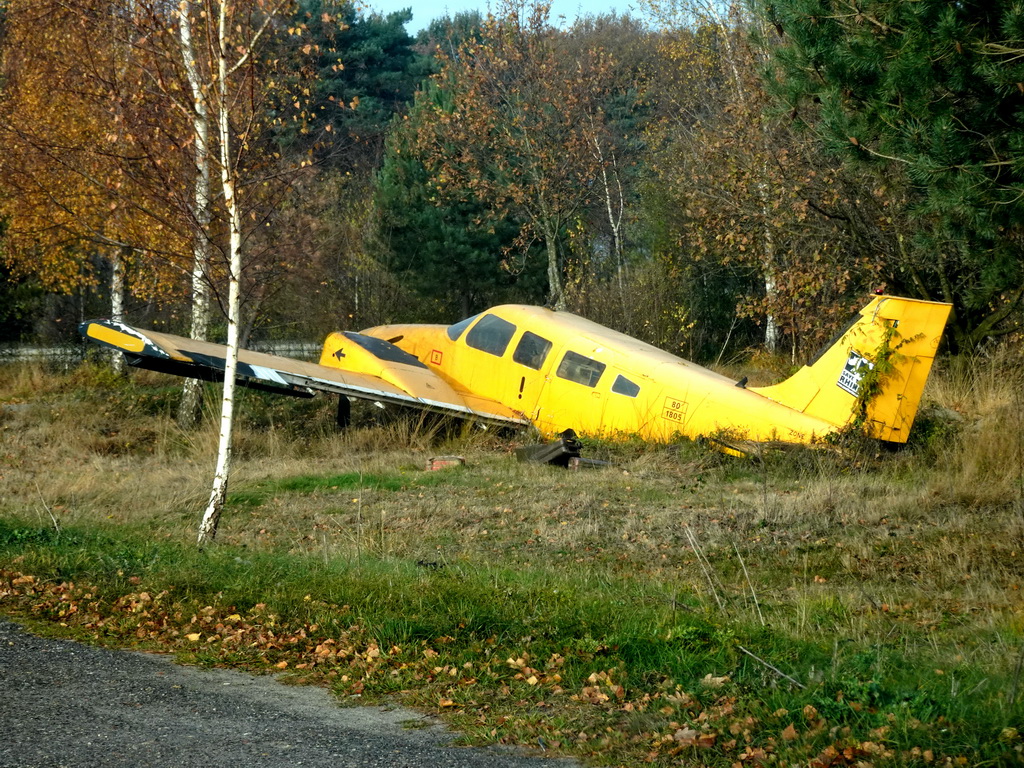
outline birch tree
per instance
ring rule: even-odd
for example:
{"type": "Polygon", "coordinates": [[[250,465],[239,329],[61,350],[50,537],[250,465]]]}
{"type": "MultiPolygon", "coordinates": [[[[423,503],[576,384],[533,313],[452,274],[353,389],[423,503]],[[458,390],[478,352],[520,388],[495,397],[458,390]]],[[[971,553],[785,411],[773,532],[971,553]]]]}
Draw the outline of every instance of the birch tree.
{"type": "Polygon", "coordinates": [[[702,355],[722,355],[728,342],[755,343],[753,321],[760,325],[760,343],[797,361],[829,338],[834,327],[878,285],[886,269],[901,220],[898,216],[899,189],[895,181],[847,173],[809,140],[773,114],[773,106],[762,73],[766,42],[775,41],[774,27],[757,24],[730,6],[694,0],[665,0],[657,15],[663,25],[661,50],[676,80],[664,92],[676,109],[665,114],[658,131],[658,150],[651,163],[657,226],[672,239],[663,250],[674,267],[698,325],[730,329],[712,350],[703,345],[702,355]]]}
{"type": "MultiPolygon", "coordinates": [[[[39,275],[50,287],[73,288],[96,281],[87,247],[104,247],[131,269],[113,268],[115,278],[127,273],[134,291],[166,300],[188,282],[193,292],[193,334],[203,336],[211,295],[219,296],[228,319],[229,346],[216,477],[199,541],[212,540],[226,492],[244,270],[260,267],[254,260],[295,173],[310,162],[301,156],[293,162],[283,160],[275,144],[285,124],[301,134],[314,121],[310,86],[318,71],[312,62],[329,63],[333,54],[309,39],[307,22],[296,3],[284,0],[184,0],[176,7],[157,1],[47,0],[37,3],[8,2],[7,30],[19,44],[4,46],[4,66],[11,87],[3,88],[2,125],[7,151],[0,159],[4,172],[0,205],[10,221],[7,252],[16,268],[39,275]],[[49,106],[56,90],[61,109],[49,106]]],[[[334,23],[328,5],[320,3],[318,24],[334,23]]]]}
{"type": "MultiPolygon", "coordinates": [[[[194,229],[192,248],[190,327],[191,339],[207,340],[210,305],[209,277],[211,260],[210,224],[212,220],[211,201],[210,121],[208,101],[201,76],[193,39],[192,4],[189,0],[182,0],[176,12],[180,55],[192,108],[191,117],[193,145],[193,197],[191,210],[194,229]]],[[[187,379],[184,385],[182,400],[178,412],[178,424],[186,429],[198,423],[202,404],[202,384],[199,380],[187,379]]]]}
{"type": "MultiPolygon", "coordinates": [[[[225,252],[227,287],[227,346],[216,466],[211,494],[199,527],[198,542],[201,546],[214,541],[227,492],[231,460],[238,352],[241,338],[241,293],[244,265],[244,220],[247,209],[243,196],[256,197],[265,189],[272,165],[278,178],[289,171],[276,162],[276,153],[266,143],[288,118],[301,126],[313,121],[309,84],[291,75],[295,63],[289,55],[296,40],[302,57],[321,54],[315,43],[303,43],[304,23],[294,20],[294,6],[284,0],[204,0],[198,10],[212,23],[207,32],[208,81],[199,85],[198,92],[206,102],[206,112],[216,125],[217,147],[216,158],[227,232],[225,252]]],[[[324,10],[321,20],[329,20],[332,16],[324,10]]],[[[183,3],[182,14],[190,10],[183,3]]]]}
{"type": "Polygon", "coordinates": [[[578,227],[571,243],[582,268],[575,273],[573,310],[580,311],[586,306],[587,316],[621,330],[632,329],[636,317],[635,294],[630,285],[630,265],[637,261],[644,261],[637,248],[640,232],[635,225],[639,217],[638,192],[649,124],[656,111],[659,91],[648,90],[658,63],[654,35],[643,22],[631,16],[612,14],[580,17],[567,32],[558,47],[571,58],[586,57],[586,51],[602,50],[609,55],[612,63],[609,92],[603,111],[604,125],[591,125],[591,147],[599,172],[594,188],[594,200],[584,227],[578,227]]]}
{"type": "MultiPolygon", "coordinates": [[[[217,4],[217,33],[216,52],[217,74],[215,86],[210,92],[213,96],[219,142],[220,177],[224,203],[228,216],[228,297],[227,310],[228,332],[217,460],[211,495],[199,528],[198,541],[200,545],[211,542],[216,534],[220,516],[226,499],[228,476],[230,466],[240,322],[240,286],[242,259],[241,215],[237,196],[238,170],[235,160],[232,134],[230,102],[232,78],[241,73],[244,77],[246,65],[253,63],[253,45],[258,45],[272,17],[268,16],[250,40],[232,45],[230,24],[233,3],[223,0],[217,4]]],[[[241,143],[247,140],[244,134],[237,139],[241,143]]]]}

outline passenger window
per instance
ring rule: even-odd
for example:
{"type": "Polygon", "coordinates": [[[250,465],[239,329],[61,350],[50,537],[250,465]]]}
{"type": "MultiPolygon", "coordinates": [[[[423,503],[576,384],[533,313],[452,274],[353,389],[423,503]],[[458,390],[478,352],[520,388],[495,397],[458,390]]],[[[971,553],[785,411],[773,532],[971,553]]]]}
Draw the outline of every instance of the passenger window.
{"type": "Polygon", "coordinates": [[[450,339],[454,341],[458,339],[466,329],[480,315],[475,315],[451,325],[447,329],[447,334],[450,339]]]}
{"type": "Polygon", "coordinates": [[[516,331],[516,326],[496,316],[489,314],[483,317],[469,332],[466,337],[466,344],[471,347],[500,357],[503,355],[512,337],[516,331]]]}
{"type": "Polygon", "coordinates": [[[513,354],[513,361],[538,371],[543,364],[552,346],[551,342],[531,332],[525,331],[513,354]]]}
{"type": "Polygon", "coordinates": [[[639,394],[640,388],[638,385],[621,375],[618,375],[615,380],[611,388],[613,392],[630,397],[635,397],[639,394]]]}
{"type": "Polygon", "coordinates": [[[556,372],[559,377],[582,384],[589,387],[595,387],[606,368],[606,364],[567,350],[556,372]]]}

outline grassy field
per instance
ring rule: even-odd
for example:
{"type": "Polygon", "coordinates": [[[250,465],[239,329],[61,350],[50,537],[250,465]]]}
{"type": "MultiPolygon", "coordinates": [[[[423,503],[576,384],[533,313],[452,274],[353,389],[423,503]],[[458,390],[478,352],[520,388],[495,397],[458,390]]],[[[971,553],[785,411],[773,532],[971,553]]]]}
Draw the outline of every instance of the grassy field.
{"type": "Polygon", "coordinates": [[[211,422],[188,434],[173,426],[177,382],[148,373],[121,382],[92,365],[60,374],[29,366],[0,366],[0,610],[31,622],[35,629],[117,646],[132,645],[174,652],[187,661],[280,673],[296,683],[329,685],[345,703],[394,697],[444,717],[474,742],[501,741],[613,765],[1020,765],[1024,746],[1024,379],[1020,356],[1005,352],[985,358],[945,362],[933,378],[912,446],[895,453],[872,444],[767,453],[758,460],[731,459],[697,445],[586,444],[585,455],[612,461],[610,468],[574,472],[516,462],[513,448],[527,439],[461,431],[411,418],[333,433],[331,401],[296,402],[245,392],[229,499],[216,546],[199,552],[193,543],[212,474],[216,437],[211,422]],[[465,467],[424,472],[428,456],[465,455],[465,467]]]}

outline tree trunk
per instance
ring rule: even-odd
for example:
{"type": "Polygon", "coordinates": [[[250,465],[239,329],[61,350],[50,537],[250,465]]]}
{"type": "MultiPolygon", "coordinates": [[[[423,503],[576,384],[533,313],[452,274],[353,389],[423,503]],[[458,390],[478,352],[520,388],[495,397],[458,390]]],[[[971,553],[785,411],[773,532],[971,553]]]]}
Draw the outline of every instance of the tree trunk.
{"type": "Polygon", "coordinates": [[[623,247],[622,242],[622,224],[625,206],[625,201],[615,156],[614,149],[610,161],[606,160],[594,122],[591,120],[596,158],[600,166],[606,214],[612,236],[613,255],[615,263],[620,306],[628,321],[630,302],[626,301],[624,278],[623,247]],[[613,179],[608,175],[609,164],[613,170],[613,179]]]}
{"type": "Polygon", "coordinates": [[[231,199],[228,205],[231,222],[231,273],[229,281],[227,358],[225,368],[217,459],[211,495],[200,525],[197,542],[201,546],[211,543],[215,538],[226,497],[230,467],[238,350],[240,293],[238,275],[240,264],[240,228],[237,221],[237,205],[226,193],[226,200],[231,199]]]}
{"type": "MultiPolygon", "coordinates": [[[[121,246],[113,246],[111,258],[111,321],[118,323],[124,323],[125,273],[125,263],[126,249],[121,246]]],[[[114,40],[127,40],[127,29],[121,29],[127,19],[114,12],[113,3],[111,9],[111,26],[110,33],[114,40]]],[[[115,77],[118,82],[123,81],[131,55],[131,48],[125,44],[123,47],[119,46],[118,54],[120,59],[115,77]]],[[[126,369],[124,354],[115,351],[111,362],[114,372],[119,375],[123,375],[126,369]]],[[[134,1],[127,2],[128,28],[134,13],[134,1]]],[[[120,107],[114,118],[121,118],[120,107]]]]}
{"type": "MultiPolygon", "coordinates": [[[[764,243],[762,257],[762,272],[766,301],[765,324],[765,345],[769,352],[774,353],[778,350],[781,334],[772,309],[778,294],[776,278],[777,266],[775,256],[775,245],[773,232],[771,228],[768,186],[766,180],[758,183],[758,192],[761,199],[764,243]]],[[[767,178],[767,170],[764,177],[767,178]]]]}
{"type": "MultiPolygon", "coordinates": [[[[768,160],[763,163],[763,177],[757,184],[757,193],[762,207],[764,250],[762,256],[762,275],[766,298],[765,331],[764,343],[767,349],[774,354],[778,350],[781,333],[771,307],[777,296],[775,246],[770,221],[768,160]]],[[[738,11],[738,6],[734,4],[727,5],[727,12],[723,16],[720,6],[709,2],[705,7],[717,26],[725,57],[732,72],[733,84],[738,102],[745,107],[749,103],[738,54],[730,34],[729,14],[738,11]]],[[[771,143],[763,119],[761,124],[765,152],[771,156],[771,143]]]]}
{"type": "Polygon", "coordinates": [[[231,455],[234,402],[239,341],[240,280],[241,274],[241,214],[236,196],[235,175],[231,144],[227,80],[229,76],[227,34],[228,0],[220,2],[219,27],[218,95],[217,106],[221,177],[225,205],[229,221],[229,276],[227,353],[224,378],[218,454],[213,486],[209,502],[199,527],[198,542],[201,547],[214,541],[226,498],[231,455]]]}
{"type": "MultiPolygon", "coordinates": [[[[203,392],[203,382],[197,379],[186,379],[183,388],[182,396],[177,413],[177,424],[183,429],[192,429],[199,423],[202,414],[203,392]]],[[[206,340],[208,326],[209,304],[209,293],[203,277],[202,289],[196,289],[195,272],[193,273],[191,338],[199,340],[206,340]]]]}
{"type": "MultiPolygon", "coordinates": [[[[122,252],[120,247],[114,247],[111,256],[111,283],[110,287],[111,321],[118,323],[124,323],[124,303],[125,285],[124,272],[125,266],[122,252]]],[[[121,352],[113,351],[111,359],[111,366],[116,374],[121,375],[125,374],[125,358],[121,352]]]]}
{"type": "Polygon", "coordinates": [[[544,234],[547,259],[547,274],[549,286],[549,293],[548,304],[552,309],[563,311],[567,309],[562,282],[562,276],[557,244],[558,228],[545,220],[544,229],[544,234]]]}
{"type": "MultiPolygon", "coordinates": [[[[191,19],[189,15],[190,5],[184,2],[179,11],[179,32],[180,50],[192,96],[193,108],[194,164],[194,194],[192,215],[194,220],[193,247],[193,265],[191,279],[191,338],[206,341],[208,332],[210,299],[208,280],[210,260],[210,229],[211,215],[210,192],[211,182],[209,148],[209,113],[208,102],[200,81],[192,35],[191,19]]],[[[201,418],[203,383],[195,379],[186,379],[177,417],[178,425],[185,430],[196,426],[201,418]]]]}
{"type": "Polygon", "coordinates": [[[563,311],[567,309],[562,282],[556,239],[552,237],[546,237],[546,246],[548,261],[549,303],[553,309],[563,311]]]}

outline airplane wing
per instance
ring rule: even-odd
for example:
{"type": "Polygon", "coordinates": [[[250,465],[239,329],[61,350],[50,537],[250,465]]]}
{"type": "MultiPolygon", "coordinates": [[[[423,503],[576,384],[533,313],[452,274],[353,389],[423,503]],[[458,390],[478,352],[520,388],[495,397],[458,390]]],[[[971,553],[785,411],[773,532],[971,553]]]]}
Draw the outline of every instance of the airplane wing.
{"type": "MultiPolygon", "coordinates": [[[[458,392],[434,372],[407,353],[379,339],[346,332],[340,338],[350,343],[348,357],[338,350],[332,355],[337,361],[337,367],[239,349],[237,383],[243,386],[297,397],[312,397],[315,391],[323,391],[375,402],[417,407],[497,424],[529,425],[525,417],[497,402],[458,392]]],[[[227,346],[137,328],[105,319],[83,322],[78,331],[87,340],[122,352],[130,366],[210,381],[222,381],[226,364],[227,346]]]]}

